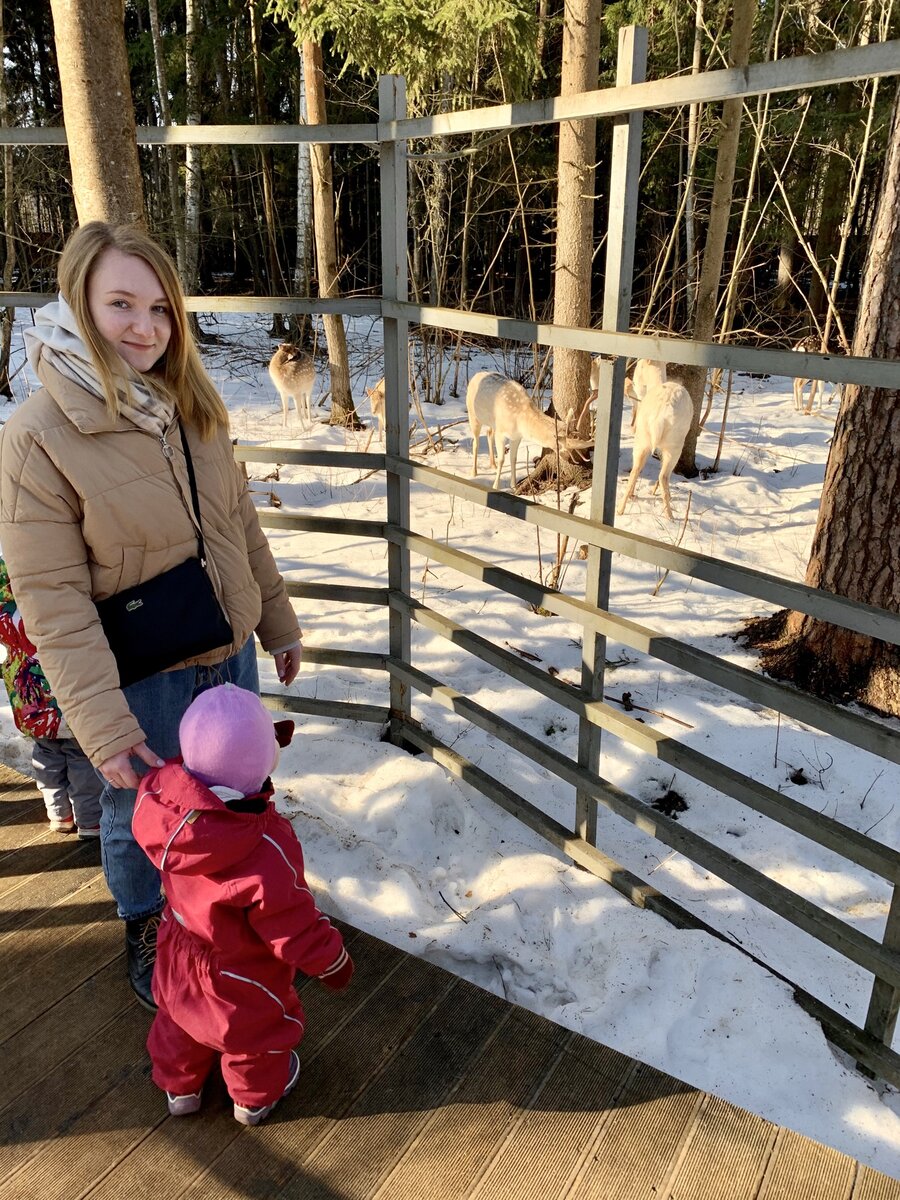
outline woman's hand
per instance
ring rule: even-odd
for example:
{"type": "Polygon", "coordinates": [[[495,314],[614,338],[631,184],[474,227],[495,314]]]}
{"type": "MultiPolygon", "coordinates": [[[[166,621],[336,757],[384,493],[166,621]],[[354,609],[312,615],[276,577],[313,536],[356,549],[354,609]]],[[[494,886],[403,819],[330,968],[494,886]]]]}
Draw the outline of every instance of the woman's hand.
{"type": "Polygon", "coordinates": [[[279,680],[286,686],[293,682],[299,672],[302,656],[302,645],[298,645],[273,655],[279,680]]]}
{"type": "Polygon", "coordinates": [[[112,787],[136,790],[140,779],[129,761],[132,756],[137,757],[151,767],[162,767],[164,763],[147,745],[145,741],[110,757],[100,764],[99,771],[112,787]]]}

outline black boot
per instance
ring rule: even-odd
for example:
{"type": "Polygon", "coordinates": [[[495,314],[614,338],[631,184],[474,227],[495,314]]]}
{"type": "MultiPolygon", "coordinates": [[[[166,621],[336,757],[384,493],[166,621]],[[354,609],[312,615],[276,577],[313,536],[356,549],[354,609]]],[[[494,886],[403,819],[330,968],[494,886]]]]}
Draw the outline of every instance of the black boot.
{"type": "Polygon", "coordinates": [[[156,1012],[157,1006],[153,999],[151,987],[157,948],[157,936],[161,915],[157,913],[145,918],[126,921],[126,938],[127,966],[130,985],[142,1006],[152,1012],[156,1012]]]}

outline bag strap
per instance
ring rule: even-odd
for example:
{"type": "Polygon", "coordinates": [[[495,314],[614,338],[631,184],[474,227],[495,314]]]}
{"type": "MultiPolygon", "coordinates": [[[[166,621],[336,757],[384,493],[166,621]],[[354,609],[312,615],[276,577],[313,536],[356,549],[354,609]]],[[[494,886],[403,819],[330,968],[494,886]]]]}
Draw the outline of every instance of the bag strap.
{"type": "Polygon", "coordinates": [[[183,426],[179,420],[178,424],[188,473],[193,507],[197,523],[198,556],[202,566],[206,567],[205,549],[202,531],[198,492],[192,458],[183,426]]]}

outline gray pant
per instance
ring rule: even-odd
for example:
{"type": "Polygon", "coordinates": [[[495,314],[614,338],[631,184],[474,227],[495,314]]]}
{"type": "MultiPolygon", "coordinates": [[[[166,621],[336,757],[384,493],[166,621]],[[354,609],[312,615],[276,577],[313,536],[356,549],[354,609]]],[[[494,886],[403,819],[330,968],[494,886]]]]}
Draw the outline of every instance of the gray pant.
{"type": "Polygon", "coordinates": [[[73,817],[78,828],[95,828],[99,826],[101,812],[100,797],[104,784],[75,738],[36,738],[33,745],[32,766],[35,781],[43,796],[48,816],[52,819],[73,817]]]}

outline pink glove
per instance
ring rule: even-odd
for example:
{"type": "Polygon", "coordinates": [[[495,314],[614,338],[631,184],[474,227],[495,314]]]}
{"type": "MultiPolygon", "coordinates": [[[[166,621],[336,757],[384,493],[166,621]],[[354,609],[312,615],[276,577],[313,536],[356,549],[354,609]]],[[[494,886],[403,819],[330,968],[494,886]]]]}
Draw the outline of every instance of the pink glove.
{"type": "Polygon", "coordinates": [[[332,991],[341,991],[346,988],[352,977],[354,970],[354,964],[348,953],[344,947],[339,956],[331,966],[317,978],[332,991]]]}

